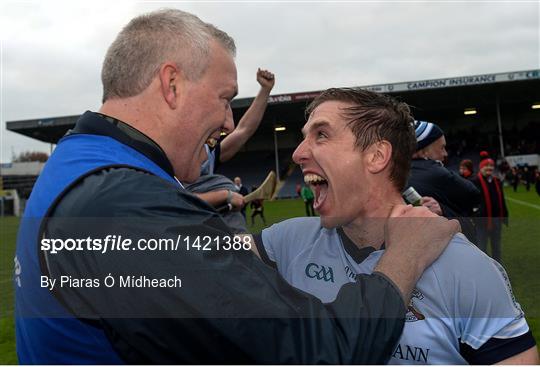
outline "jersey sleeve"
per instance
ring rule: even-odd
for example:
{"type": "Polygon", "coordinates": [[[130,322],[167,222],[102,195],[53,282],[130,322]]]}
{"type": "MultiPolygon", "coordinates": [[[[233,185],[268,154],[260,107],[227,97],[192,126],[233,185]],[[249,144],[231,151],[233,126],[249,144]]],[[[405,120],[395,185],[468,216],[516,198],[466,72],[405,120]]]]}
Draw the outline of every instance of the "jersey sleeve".
{"type": "Polygon", "coordinates": [[[271,266],[275,265],[282,274],[295,255],[296,257],[303,247],[312,245],[316,238],[317,233],[320,229],[320,222],[318,218],[293,218],[273,225],[263,230],[260,236],[255,238],[262,259],[271,266]]]}
{"type": "Polygon", "coordinates": [[[213,159],[213,169],[214,171],[218,169],[221,165],[221,160],[220,162],[221,156],[221,142],[219,142],[214,148],[212,151],[213,159]]]}
{"type": "Polygon", "coordinates": [[[443,257],[434,264],[437,269],[439,281],[443,291],[447,296],[447,306],[454,323],[456,334],[460,338],[462,354],[471,363],[492,364],[520,353],[535,345],[535,341],[530,333],[524,314],[512,291],[508,275],[502,266],[482,252],[462,235],[458,235],[453,240],[443,257]],[[484,353],[488,348],[491,353],[484,353]]]}

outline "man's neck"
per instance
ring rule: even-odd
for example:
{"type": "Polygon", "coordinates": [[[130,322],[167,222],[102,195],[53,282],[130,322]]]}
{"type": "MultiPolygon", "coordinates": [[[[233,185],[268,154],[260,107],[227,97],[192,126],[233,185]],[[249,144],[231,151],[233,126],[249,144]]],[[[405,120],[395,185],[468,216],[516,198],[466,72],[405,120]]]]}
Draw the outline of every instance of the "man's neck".
{"type": "Polygon", "coordinates": [[[117,119],[127,124],[151,138],[159,144],[159,121],[154,121],[159,118],[157,112],[150,116],[145,113],[145,111],[153,111],[153,109],[148,107],[138,95],[133,97],[119,98],[108,100],[103,104],[98,112],[117,119]]]}
{"type": "Polygon", "coordinates": [[[405,204],[400,194],[394,190],[390,190],[387,192],[380,192],[371,196],[372,198],[366,205],[365,214],[343,227],[345,233],[358,248],[362,248],[370,246],[377,250],[381,248],[384,243],[384,227],[393,207],[396,205],[405,204]]]}

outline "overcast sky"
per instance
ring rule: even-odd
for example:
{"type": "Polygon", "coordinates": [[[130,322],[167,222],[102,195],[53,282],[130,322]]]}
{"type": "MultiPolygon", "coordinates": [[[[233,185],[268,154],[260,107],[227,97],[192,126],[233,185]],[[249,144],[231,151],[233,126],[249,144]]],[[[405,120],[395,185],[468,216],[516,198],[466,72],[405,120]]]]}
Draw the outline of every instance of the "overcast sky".
{"type": "Polygon", "coordinates": [[[123,26],[134,16],[157,8],[174,7],[191,12],[229,33],[236,40],[240,97],[254,96],[259,87],[254,78],[257,67],[267,68],[276,74],[276,85],[272,94],[317,90],[335,86],[353,86],[521,70],[540,68],[540,1],[433,1],[261,2],[103,1],[2,1],[0,5],[1,63],[1,162],[10,161],[12,154],[28,150],[49,151],[48,145],[5,130],[5,121],[72,115],[99,108],[101,96],[100,68],[106,49],[123,26]]]}

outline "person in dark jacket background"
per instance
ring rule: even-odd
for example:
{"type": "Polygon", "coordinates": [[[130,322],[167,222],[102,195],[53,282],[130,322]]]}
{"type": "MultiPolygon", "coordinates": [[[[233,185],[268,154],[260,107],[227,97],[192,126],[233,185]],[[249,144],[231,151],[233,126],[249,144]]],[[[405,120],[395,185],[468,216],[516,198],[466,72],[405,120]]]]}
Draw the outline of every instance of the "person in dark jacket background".
{"type": "Polygon", "coordinates": [[[512,167],[510,171],[508,173],[505,178],[506,181],[510,183],[513,188],[513,192],[517,192],[517,188],[519,184],[521,177],[517,167],[512,167]]]}
{"type": "Polygon", "coordinates": [[[538,195],[540,196],[540,171],[536,170],[535,175],[535,188],[538,195]]]}
{"type": "Polygon", "coordinates": [[[434,123],[422,121],[415,121],[415,131],[417,142],[417,149],[413,156],[410,175],[407,187],[413,187],[422,197],[422,204],[438,214],[450,218],[458,218],[462,227],[463,232],[473,244],[476,239],[474,224],[470,218],[474,208],[479,205],[480,193],[473,183],[461,177],[456,173],[445,168],[443,164],[447,157],[446,140],[442,129],[434,123]]]}
{"type": "Polygon", "coordinates": [[[526,188],[526,191],[529,192],[530,190],[531,183],[535,182],[534,181],[534,178],[533,173],[530,169],[528,165],[529,164],[525,164],[523,168],[522,178],[526,188]]]}
{"type": "Polygon", "coordinates": [[[479,165],[480,172],[476,176],[474,180],[475,184],[482,193],[480,205],[478,210],[476,224],[478,239],[478,247],[482,250],[487,253],[487,244],[489,239],[491,243],[491,252],[492,258],[499,262],[502,262],[502,250],[501,237],[502,223],[508,226],[508,212],[505,200],[503,186],[500,180],[494,176],[494,161],[489,156],[487,152],[481,152],[482,159],[479,165]]]}
{"type": "MultiPolygon", "coordinates": [[[[238,176],[234,178],[234,183],[240,195],[245,196],[249,193],[248,189],[244,186],[243,186],[241,178],[238,176]]],[[[244,220],[246,217],[246,210],[245,205],[241,210],[242,216],[243,214],[244,220]]]]}

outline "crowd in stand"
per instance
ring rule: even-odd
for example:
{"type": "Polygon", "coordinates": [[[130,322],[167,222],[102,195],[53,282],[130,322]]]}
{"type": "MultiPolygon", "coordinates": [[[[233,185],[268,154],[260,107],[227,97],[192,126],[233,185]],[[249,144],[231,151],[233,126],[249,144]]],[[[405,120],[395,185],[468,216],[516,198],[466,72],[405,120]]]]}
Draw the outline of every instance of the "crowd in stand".
{"type": "MultiPolygon", "coordinates": [[[[480,131],[473,126],[465,131],[453,131],[447,134],[448,146],[449,154],[454,158],[459,160],[471,155],[477,157],[479,152],[484,150],[488,151],[493,157],[497,157],[498,149],[493,149],[500,146],[498,135],[495,131],[488,132],[480,131]]],[[[524,126],[519,128],[515,125],[511,128],[503,128],[504,145],[505,155],[513,155],[540,154],[540,129],[538,129],[539,121],[530,121],[524,126]]]]}

